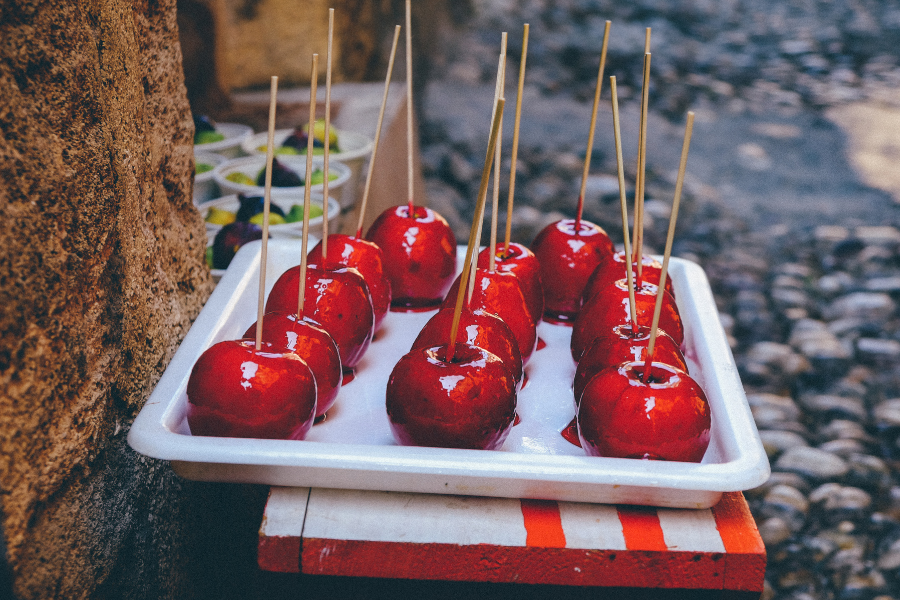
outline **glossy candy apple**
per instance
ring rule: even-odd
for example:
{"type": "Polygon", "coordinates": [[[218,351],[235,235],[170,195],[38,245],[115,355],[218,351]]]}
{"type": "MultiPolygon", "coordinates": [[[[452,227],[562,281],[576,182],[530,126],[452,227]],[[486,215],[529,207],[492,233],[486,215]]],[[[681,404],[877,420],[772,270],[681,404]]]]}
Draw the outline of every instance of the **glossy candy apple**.
{"type": "Polygon", "coordinates": [[[645,383],[641,378],[644,362],[630,362],[602,371],[590,380],[583,393],[577,415],[578,430],[582,446],[589,455],[611,457],[693,462],[700,462],[709,445],[711,421],[709,404],[701,387],[686,373],[674,367],[656,362],[652,363],[649,380],[645,383]]]}
{"type": "Polygon", "coordinates": [[[312,425],[316,410],[316,382],[311,370],[298,355],[265,342],[259,352],[251,340],[231,340],[217,343],[205,351],[194,365],[187,386],[188,405],[187,418],[192,435],[276,439],[303,439],[312,425]]]}
{"type": "Polygon", "coordinates": [[[601,264],[610,260],[614,250],[613,245],[605,231],[595,224],[582,220],[576,231],[574,219],[566,219],[548,225],[537,235],[531,247],[539,262],[544,293],[544,318],[549,321],[572,322],[578,314],[585,285],[592,272],[601,264]]]}
{"type": "MultiPolygon", "coordinates": [[[[338,348],[331,336],[317,323],[308,317],[299,320],[296,314],[281,312],[269,312],[263,316],[262,340],[278,347],[283,347],[301,357],[312,371],[317,383],[316,417],[323,416],[334,403],[341,386],[343,375],[338,348]]],[[[256,322],[244,334],[244,339],[255,339],[256,331],[256,322]]]]}
{"type": "MultiPolygon", "coordinates": [[[[625,268],[624,251],[614,253],[612,261],[599,265],[590,276],[582,297],[584,303],[609,285],[628,276],[625,268]]],[[[642,282],[658,285],[662,267],[660,263],[648,255],[643,255],[642,260],[642,282]]],[[[675,298],[674,288],[670,277],[667,277],[665,289],[675,298]]],[[[635,285],[637,285],[637,273],[632,265],[635,285]]]]}
{"type": "Polygon", "coordinates": [[[456,271],[456,245],[455,236],[444,218],[429,208],[415,206],[411,217],[407,204],[386,209],[375,221],[367,233],[366,238],[380,247],[383,253],[384,269],[391,284],[392,306],[396,308],[425,308],[439,305],[451,283],[456,271]]]}
{"type": "MultiPolygon", "coordinates": [[[[373,308],[375,312],[375,329],[377,330],[387,313],[391,302],[391,284],[384,271],[383,254],[380,248],[375,244],[366,240],[352,236],[341,234],[329,234],[328,239],[328,264],[340,264],[357,269],[364,278],[372,296],[373,308]]],[[[308,261],[318,264],[324,264],[322,260],[322,242],[318,243],[308,255],[308,261]]]]}
{"type": "Polygon", "coordinates": [[[446,361],[448,345],[413,350],[402,357],[392,371],[386,387],[386,407],[393,435],[400,444],[407,445],[491,450],[500,448],[511,430],[515,416],[516,402],[515,379],[510,369],[495,355],[482,348],[457,342],[452,360],[446,361]]]}
{"type": "MultiPolygon", "coordinates": [[[[605,369],[625,362],[646,360],[646,352],[650,338],[650,326],[640,326],[635,334],[631,325],[620,325],[613,328],[609,335],[598,336],[583,354],[576,370],[573,387],[576,404],[589,380],[596,374],[605,369]]],[[[681,350],[672,338],[659,328],[654,348],[653,361],[672,365],[688,373],[687,366],[681,350]]]]}
{"type": "MultiPolygon", "coordinates": [[[[504,253],[503,247],[498,245],[495,250],[495,270],[514,273],[519,279],[521,287],[536,325],[538,324],[543,314],[544,293],[540,273],[540,265],[535,255],[524,245],[516,243],[510,243],[508,252],[504,253]]],[[[489,248],[485,248],[479,253],[477,266],[487,269],[489,266],[490,252],[489,248]]]]}
{"type": "MultiPolygon", "coordinates": [[[[516,339],[523,362],[527,363],[536,346],[537,336],[536,328],[518,279],[514,274],[498,271],[491,273],[485,269],[476,268],[475,283],[471,300],[468,305],[469,310],[483,310],[497,315],[506,323],[516,339]]],[[[458,277],[453,283],[441,308],[455,308],[460,281],[458,277]]]]}
{"type": "MultiPolygon", "coordinates": [[[[608,334],[615,326],[632,323],[627,281],[619,280],[614,285],[608,286],[607,290],[596,295],[584,305],[573,326],[571,349],[573,359],[578,363],[587,348],[595,338],[608,334]]],[[[665,292],[658,327],[669,334],[680,347],[684,340],[684,329],[675,301],[665,292]]],[[[648,326],[652,324],[658,286],[645,283],[640,290],[635,290],[635,302],[638,326],[648,326]]]]}
{"type": "MultiPolygon", "coordinates": [[[[470,311],[464,307],[461,312],[456,341],[480,347],[498,356],[513,372],[517,384],[521,382],[523,375],[523,363],[516,340],[512,332],[503,320],[494,314],[480,310],[470,311]]],[[[413,350],[437,346],[448,343],[455,309],[447,307],[440,310],[425,324],[412,345],[413,350]]]]}
{"type": "MultiPolygon", "coordinates": [[[[308,315],[331,335],[338,347],[342,365],[345,371],[354,368],[359,362],[371,342],[374,331],[374,312],[370,293],[364,280],[356,269],[343,266],[324,268],[314,264],[308,264],[306,278],[304,315],[308,315]]],[[[300,266],[289,268],[276,282],[266,302],[266,312],[280,311],[288,313],[297,311],[300,266]]]]}

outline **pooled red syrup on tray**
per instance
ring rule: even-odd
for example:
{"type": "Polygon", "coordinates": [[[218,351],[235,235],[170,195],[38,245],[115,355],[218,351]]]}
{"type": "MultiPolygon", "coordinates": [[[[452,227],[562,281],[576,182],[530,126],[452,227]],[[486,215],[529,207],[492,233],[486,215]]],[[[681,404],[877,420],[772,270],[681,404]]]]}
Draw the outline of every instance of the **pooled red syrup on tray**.
{"type": "Polygon", "coordinates": [[[342,387],[347,385],[355,379],[356,373],[354,369],[344,370],[344,376],[342,382],[342,387]]]}
{"type": "Polygon", "coordinates": [[[432,311],[440,308],[440,301],[436,304],[423,306],[397,306],[391,305],[390,312],[401,313],[420,313],[432,311]]]}
{"type": "Polygon", "coordinates": [[[579,438],[576,418],[573,417],[572,421],[561,431],[562,437],[571,444],[581,447],[581,443],[579,438]]]}
{"type": "Polygon", "coordinates": [[[526,371],[523,375],[522,383],[521,384],[520,391],[525,388],[529,381],[529,377],[526,371]]]}
{"type": "Polygon", "coordinates": [[[521,418],[517,412],[515,415],[514,423],[513,421],[513,426],[514,426],[518,425],[521,421],[521,418]]]}
{"type": "Polygon", "coordinates": [[[536,347],[536,351],[541,350],[547,346],[547,344],[542,338],[538,338],[537,346],[536,347]]]}

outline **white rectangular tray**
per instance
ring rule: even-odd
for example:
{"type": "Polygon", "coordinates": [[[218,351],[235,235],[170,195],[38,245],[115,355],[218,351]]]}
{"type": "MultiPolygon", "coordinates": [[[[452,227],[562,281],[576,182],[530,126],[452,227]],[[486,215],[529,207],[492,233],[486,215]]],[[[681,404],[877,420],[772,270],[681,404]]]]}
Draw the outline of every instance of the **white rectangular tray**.
{"type": "MultiPolygon", "coordinates": [[[[559,434],[574,417],[572,383],[575,367],[569,348],[571,328],[541,323],[537,331],[548,346],[536,352],[526,368],[528,383],[519,394],[517,411],[521,419],[500,452],[398,446],[390,433],[384,396],[387,379],[398,359],[408,351],[419,330],[433,313],[389,313],[357,370],[356,379],[343,388],[326,421],[314,427],[304,441],[245,439],[191,436],[186,421],[186,385],[195,361],[206,348],[219,341],[238,338],[256,319],[261,243],[243,246],[198,317],[129,432],[128,443],[140,453],[169,461],[178,475],[197,480],[295,486],[432,493],[662,506],[681,508],[708,508],[717,502],[722,492],[748,490],[766,481],[770,471],[705,274],[697,264],[673,258],[669,268],[685,329],[686,357],[692,374],[707,392],[712,412],[711,444],[701,464],[589,457],[559,434]]],[[[267,264],[267,293],[284,270],[299,263],[299,241],[270,240],[267,264]]]]}

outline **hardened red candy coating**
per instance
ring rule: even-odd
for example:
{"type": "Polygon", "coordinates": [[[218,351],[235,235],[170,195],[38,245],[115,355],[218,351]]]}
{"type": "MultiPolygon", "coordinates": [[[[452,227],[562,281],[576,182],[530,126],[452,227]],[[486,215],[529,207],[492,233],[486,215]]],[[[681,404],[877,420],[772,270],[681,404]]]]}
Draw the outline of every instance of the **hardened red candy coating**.
{"type": "Polygon", "coordinates": [[[312,425],[316,410],[316,383],[312,372],[305,362],[295,354],[269,344],[263,344],[260,351],[255,351],[255,342],[247,340],[232,340],[217,343],[205,351],[194,365],[187,386],[188,405],[187,419],[192,435],[207,436],[302,440],[312,425]]]}

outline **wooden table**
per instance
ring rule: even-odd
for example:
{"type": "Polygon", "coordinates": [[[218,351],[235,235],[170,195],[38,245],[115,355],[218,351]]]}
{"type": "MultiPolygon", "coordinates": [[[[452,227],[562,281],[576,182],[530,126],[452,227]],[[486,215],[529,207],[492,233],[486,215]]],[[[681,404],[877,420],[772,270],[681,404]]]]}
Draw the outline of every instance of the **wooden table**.
{"type": "Polygon", "coordinates": [[[726,493],[712,509],[688,510],[546,501],[387,492],[272,487],[259,532],[258,563],[262,571],[407,580],[508,583],[634,589],[720,591],[712,596],[758,597],[762,589],[767,555],[746,502],[740,493],[726,493]]]}

